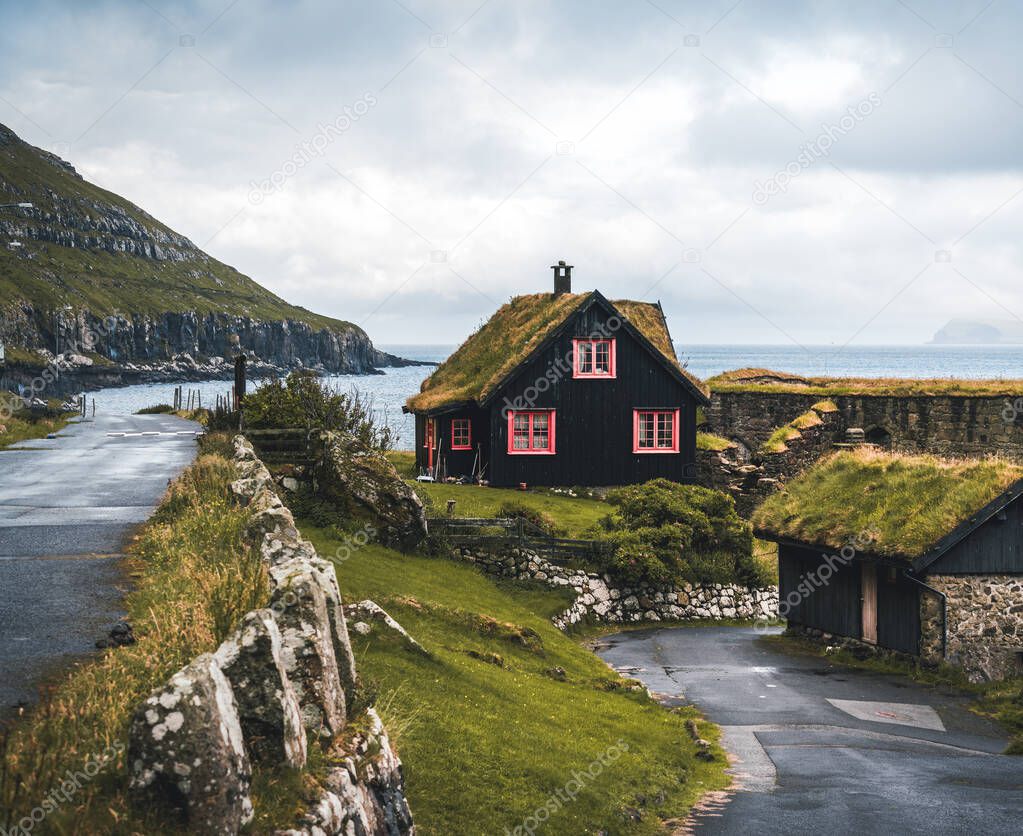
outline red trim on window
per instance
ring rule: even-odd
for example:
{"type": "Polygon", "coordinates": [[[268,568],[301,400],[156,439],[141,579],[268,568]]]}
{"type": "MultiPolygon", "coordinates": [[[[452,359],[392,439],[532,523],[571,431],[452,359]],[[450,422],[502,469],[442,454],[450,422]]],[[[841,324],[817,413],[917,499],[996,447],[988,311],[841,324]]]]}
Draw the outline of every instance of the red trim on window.
{"type": "Polygon", "coordinates": [[[452,419],[451,430],[451,449],[454,451],[472,450],[471,420],[467,418],[456,418],[452,419]],[[459,430],[464,430],[464,432],[459,432],[459,430]]]}
{"type": "Polygon", "coordinates": [[[680,410],[657,410],[635,409],[633,417],[633,454],[671,454],[680,452],[680,410]],[[670,426],[671,438],[666,438],[665,431],[670,426]],[[641,434],[643,438],[644,445],[641,446],[641,434]]]}
{"type": "Polygon", "coordinates": [[[508,455],[556,455],[556,414],[554,410],[543,410],[541,411],[508,411],[508,455]],[[517,441],[524,442],[524,446],[517,446],[517,441]],[[542,446],[542,441],[546,435],[546,445],[542,446]],[[515,434],[518,426],[518,440],[515,434]]]}
{"type": "Polygon", "coordinates": [[[617,378],[616,359],[616,339],[593,339],[575,338],[573,342],[573,379],[613,379],[617,378]]]}

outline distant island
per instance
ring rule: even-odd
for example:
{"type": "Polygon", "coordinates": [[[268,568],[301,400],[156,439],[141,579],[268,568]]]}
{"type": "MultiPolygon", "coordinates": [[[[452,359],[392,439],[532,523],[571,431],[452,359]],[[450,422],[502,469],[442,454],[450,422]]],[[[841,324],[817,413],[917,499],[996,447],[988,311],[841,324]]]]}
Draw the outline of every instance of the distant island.
{"type": "Polygon", "coordinates": [[[1023,321],[1008,319],[1004,320],[992,319],[975,320],[965,319],[952,319],[936,333],[929,344],[944,345],[1023,345],[1023,321]]]}

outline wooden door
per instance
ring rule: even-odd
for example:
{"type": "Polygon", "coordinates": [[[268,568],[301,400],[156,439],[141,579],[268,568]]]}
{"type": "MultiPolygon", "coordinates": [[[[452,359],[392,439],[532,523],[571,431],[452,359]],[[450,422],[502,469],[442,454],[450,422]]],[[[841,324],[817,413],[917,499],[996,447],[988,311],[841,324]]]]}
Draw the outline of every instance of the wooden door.
{"type": "Polygon", "coordinates": [[[863,563],[862,568],[861,580],[862,598],[862,640],[873,644],[877,644],[877,573],[875,564],[863,563]]]}

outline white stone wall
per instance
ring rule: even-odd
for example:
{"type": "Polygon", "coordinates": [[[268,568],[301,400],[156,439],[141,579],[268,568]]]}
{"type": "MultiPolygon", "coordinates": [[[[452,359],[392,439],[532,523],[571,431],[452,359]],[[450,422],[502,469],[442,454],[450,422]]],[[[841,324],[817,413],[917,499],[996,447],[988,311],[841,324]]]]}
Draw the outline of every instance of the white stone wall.
{"type": "Polygon", "coordinates": [[[467,545],[456,550],[460,557],[497,576],[540,581],[552,587],[571,588],[577,595],[572,605],[552,620],[558,628],[564,630],[583,621],[614,623],[731,619],[776,619],[778,615],[778,588],[752,589],[735,585],[709,584],[696,586],[688,584],[675,588],[616,586],[610,577],[559,566],[526,549],[512,548],[498,552],[467,545]]]}
{"type": "Polygon", "coordinates": [[[1019,675],[1022,671],[1019,654],[1023,652],[1023,577],[1010,575],[984,575],[980,576],[929,576],[927,583],[947,595],[947,638],[946,661],[964,670],[972,680],[977,682],[1003,679],[1019,675]]]}

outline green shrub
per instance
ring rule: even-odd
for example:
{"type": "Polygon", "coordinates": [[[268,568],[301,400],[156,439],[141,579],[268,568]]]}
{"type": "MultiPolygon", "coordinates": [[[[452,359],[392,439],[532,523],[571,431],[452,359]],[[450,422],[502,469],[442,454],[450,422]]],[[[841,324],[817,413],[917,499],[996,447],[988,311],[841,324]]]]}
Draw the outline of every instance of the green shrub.
{"type": "Polygon", "coordinates": [[[724,493],[696,486],[678,484],[666,479],[657,479],[647,483],[618,489],[607,496],[616,513],[603,519],[598,536],[616,548],[603,556],[603,568],[629,582],[662,584],[680,581],[695,583],[737,583],[756,586],[766,585],[768,580],[753,555],[753,540],[750,526],[738,516],[733,500],[724,493]]]}
{"type": "Polygon", "coordinates": [[[168,414],[176,411],[173,406],[166,404],[157,404],[155,405],[143,408],[137,411],[136,415],[168,414]]]}
{"type": "Polygon", "coordinates": [[[378,425],[372,401],[366,399],[356,391],[344,393],[327,386],[310,371],[294,371],[284,380],[273,378],[245,397],[243,408],[245,423],[247,427],[273,429],[307,428],[339,431],[353,436],[371,449],[386,451],[391,448],[395,439],[393,430],[385,425],[378,425]]]}
{"type": "Polygon", "coordinates": [[[512,518],[525,520],[540,529],[550,537],[563,537],[565,532],[550,515],[543,511],[520,502],[509,502],[502,503],[497,512],[497,518],[512,518]]]}

